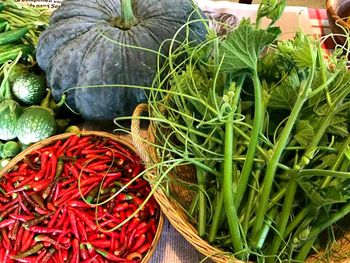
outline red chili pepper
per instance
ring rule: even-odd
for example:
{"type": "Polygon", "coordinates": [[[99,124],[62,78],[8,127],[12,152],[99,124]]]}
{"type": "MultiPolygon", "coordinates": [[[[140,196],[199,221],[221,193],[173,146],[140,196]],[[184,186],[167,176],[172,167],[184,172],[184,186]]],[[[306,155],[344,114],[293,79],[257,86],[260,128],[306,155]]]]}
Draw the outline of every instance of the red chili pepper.
{"type": "Polygon", "coordinates": [[[32,220],[26,222],[22,224],[27,230],[28,228],[39,224],[43,222],[47,219],[52,215],[52,213],[50,214],[43,215],[32,220]]]}
{"type": "Polygon", "coordinates": [[[141,260],[142,258],[142,257],[141,253],[137,252],[133,252],[129,254],[126,256],[127,261],[128,260],[130,260],[137,261],[137,262],[141,260]]]}
{"type": "Polygon", "coordinates": [[[52,191],[55,187],[58,182],[58,178],[53,180],[52,180],[48,186],[46,186],[48,187],[44,189],[41,194],[42,198],[45,199],[50,195],[52,191]]]}
{"type": "Polygon", "coordinates": [[[155,218],[151,218],[149,221],[149,228],[154,236],[155,232],[156,234],[157,228],[155,218]]]}
{"type": "Polygon", "coordinates": [[[108,142],[108,143],[112,145],[121,153],[129,158],[130,160],[135,161],[139,158],[134,154],[131,153],[131,151],[129,151],[126,149],[124,148],[126,147],[117,142],[110,139],[108,142]]]}
{"type": "Polygon", "coordinates": [[[87,165],[86,169],[97,171],[95,172],[100,172],[108,170],[108,169],[112,166],[105,164],[109,162],[109,160],[104,160],[106,161],[102,161],[94,163],[87,165]]]}
{"type": "Polygon", "coordinates": [[[26,201],[32,206],[35,207],[39,207],[39,204],[35,202],[30,198],[26,192],[27,191],[22,191],[21,193],[26,201]]]}
{"type": "Polygon", "coordinates": [[[8,231],[7,233],[6,229],[2,228],[0,231],[2,238],[2,242],[6,250],[11,250],[12,246],[10,239],[8,237],[8,231]]]}
{"type": "MultiPolygon", "coordinates": [[[[103,189],[109,187],[107,186],[113,185],[113,184],[118,177],[119,176],[108,176],[110,177],[105,177],[105,179],[102,186],[103,189]]],[[[120,176],[122,175],[120,172],[120,176]]]]}
{"type": "Polygon", "coordinates": [[[96,174],[97,172],[93,170],[87,168],[86,165],[80,162],[75,162],[76,167],[81,171],[85,172],[86,173],[96,174]]]}
{"type": "Polygon", "coordinates": [[[135,230],[138,225],[139,225],[141,221],[138,217],[134,217],[131,221],[126,231],[127,234],[129,234],[135,230]]]}
{"type": "Polygon", "coordinates": [[[19,220],[15,220],[15,224],[14,222],[13,227],[11,230],[9,234],[9,238],[12,240],[16,240],[19,228],[20,228],[20,222],[19,220]]]}
{"type": "Polygon", "coordinates": [[[57,153],[58,156],[62,155],[64,150],[71,145],[72,145],[76,144],[79,140],[79,136],[75,135],[71,135],[73,136],[68,137],[64,143],[58,148],[57,153]]]}
{"type": "Polygon", "coordinates": [[[34,240],[37,242],[46,242],[55,246],[58,248],[68,249],[69,245],[70,244],[66,244],[64,245],[57,243],[59,242],[50,237],[46,235],[38,234],[40,235],[35,236],[34,240]]]}
{"type": "Polygon", "coordinates": [[[25,228],[24,230],[23,236],[22,240],[20,240],[21,245],[20,250],[22,252],[29,248],[31,243],[34,236],[34,233],[31,232],[26,230],[25,228]]]}
{"type": "Polygon", "coordinates": [[[23,175],[19,175],[15,176],[11,178],[8,179],[13,183],[15,183],[19,181],[23,181],[26,177],[23,175]]]}
{"type": "Polygon", "coordinates": [[[21,239],[22,241],[23,235],[25,230],[23,226],[20,226],[20,227],[18,231],[17,236],[15,240],[14,248],[14,252],[17,253],[19,250],[20,252],[21,239]]]}
{"type": "Polygon", "coordinates": [[[77,189],[73,189],[76,190],[71,194],[67,196],[62,197],[54,202],[55,207],[56,206],[59,206],[66,202],[76,199],[81,197],[81,195],[85,196],[98,184],[93,184],[87,187],[82,188],[80,193],[77,189]]]}
{"type": "Polygon", "coordinates": [[[51,218],[48,224],[48,227],[51,228],[53,227],[57,220],[60,214],[61,210],[62,209],[57,209],[54,214],[51,218]]]}
{"type": "Polygon", "coordinates": [[[74,151],[79,149],[82,150],[87,147],[87,146],[91,144],[91,142],[89,141],[79,141],[79,143],[75,145],[73,145],[66,150],[66,151],[67,156],[71,156],[68,154],[67,153],[72,153],[74,151]]]}
{"type": "Polygon", "coordinates": [[[18,259],[26,257],[32,255],[36,253],[42,248],[43,248],[43,244],[42,243],[38,243],[28,249],[20,253],[13,257],[13,259],[18,259]]]}
{"type": "Polygon", "coordinates": [[[62,174],[64,166],[64,161],[60,159],[59,159],[57,163],[55,175],[54,174],[55,179],[59,178],[62,174]]]}
{"type": "Polygon", "coordinates": [[[119,237],[119,242],[123,244],[125,243],[127,246],[126,239],[126,229],[127,225],[125,224],[124,224],[121,229],[119,237]]]}
{"type": "Polygon", "coordinates": [[[1,247],[0,248],[0,262],[4,262],[5,258],[5,252],[6,252],[5,248],[1,247]]]}
{"type": "Polygon", "coordinates": [[[16,259],[17,262],[30,263],[35,263],[39,262],[37,258],[37,256],[27,256],[29,257],[20,258],[16,259]]]}
{"type": "Polygon", "coordinates": [[[39,263],[48,263],[52,257],[53,255],[56,251],[54,248],[49,248],[48,251],[42,259],[43,260],[39,263]]]}
{"type": "Polygon", "coordinates": [[[96,255],[96,252],[93,246],[89,243],[84,243],[86,246],[89,256],[92,257],[96,255]]]}
{"type": "MultiPolygon", "coordinates": [[[[67,209],[64,205],[64,207],[62,207],[62,214],[59,220],[56,224],[53,224],[57,227],[59,227],[64,224],[63,223],[64,221],[68,221],[67,218],[67,209]]],[[[49,227],[51,227],[50,225],[49,227]]]]}
{"type": "Polygon", "coordinates": [[[125,202],[123,202],[118,204],[117,204],[114,209],[115,212],[119,212],[125,210],[129,207],[129,203],[125,202]]]}
{"type": "Polygon", "coordinates": [[[72,174],[74,178],[78,180],[80,176],[80,172],[79,172],[78,168],[73,165],[72,164],[70,168],[71,174],[72,174]]]}
{"type": "Polygon", "coordinates": [[[44,177],[49,180],[53,180],[56,176],[55,176],[56,174],[58,162],[58,159],[56,155],[55,154],[51,154],[50,165],[50,174],[47,176],[44,177]]]}
{"type": "Polygon", "coordinates": [[[150,184],[145,180],[140,178],[141,179],[138,179],[132,183],[132,184],[128,186],[128,189],[136,190],[141,189],[147,186],[148,185],[150,184]]]}
{"type": "Polygon", "coordinates": [[[107,240],[105,239],[103,240],[89,240],[89,243],[93,246],[99,248],[109,248],[111,245],[111,240],[107,240]]]}
{"type": "Polygon", "coordinates": [[[57,233],[61,233],[64,231],[60,229],[58,229],[45,227],[39,226],[32,226],[27,229],[30,231],[36,233],[53,233],[53,234],[57,233]]]}
{"type": "Polygon", "coordinates": [[[43,176],[44,175],[45,175],[47,168],[48,170],[50,166],[48,164],[49,156],[49,152],[46,151],[46,152],[41,153],[40,156],[40,171],[38,175],[39,175],[39,174],[43,176]]]}
{"type": "Polygon", "coordinates": [[[127,249],[128,247],[129,251],[134,243],[135,235],[136,233],[136,229],[134,229],[132,233],[128,236],[127,249]]]}
{"type": "Polygon", "coordinates": [[[91,159],[95,158],[95,155],[97,159],[97,157],[101,157],[103,156],[99,154],[107,153],[105,152],[109,149],[105,148],[101,148],[103,149],[83,149],[81,152],[81,154],[85,155],[86,159],[91,159]],[[91,155],[93,156],[90,156],[91,155]]]}
{"type": "Polygon", "coordinates": [[[59,195],[60,191],[60,184],[58,183],[55,187],[54,191],[53,192],[52,198],[50,197],[49,196],[48,200],[55,202],[57,199],[59,195]]]}
{"type": "Polygon", "coordinates": [[[141,222],[137,228],[136,229],[135,237],[141,236],[141,235],[146,233],[148,229],[148,226],[146,222],[141,222]]]}
{"type": "Polygon", "coordinates": [[[5,253],[4,262],[2,263],[12,263],[15,262],[11,259],[10,254],[10,249],[6,249],[5,253]]]}
{"type": "Polygon", "coordinates": [[[30,196],[32,200],[36,203],[43,209],[45,209],[44,200],[40,194],[34,192],[34,194],[33,192],[30,196]]]}
{"type": "Polygon", "coordinates": [[[16,221],[17,220],[10,218],[12,219],[6,219],[0,222],[0,228],[4,228],[14,224],[16,221]]]}
{"type": "Polygon", "coordinates": [[[34,191],[38,192],[43,190],[44,189],[48,186],[50,182],[48,182],[48,181],[44,179],[44,180],[39,181],[35,182],[34,183],[30,185],[34,191]]]}
{"type": "Polygon", "coordinates": [[[132,200],[133,197],[129,194],[123,193],[121,193],[117,195],[116,198],[118,201],[118,202],[123,201],[127,201],[132,200]]]}
{"type": "Polygon", "coordinates": [[[5,197],[1,197],[0,195],[0,202],[7,203],[9,202],[9,199],[5,197]]]}
{"type": "Polygon", "coordinates": [[[91,220],[89,215],[82,211],[77,212],[76,214],[90,229],[95,230],[97,229],[97,227],[95,223],[91,220]]]}
{"type": "Polygon", "coordinates": [[[88,210],[88,208],[92,209],[90,208],[94,207],[89,204],[83,201],[77,200],[73,200],[69,202],[68,205],[69,206],[76,208],[84,208],[82,209],[87,208],[88,210]]]}
{"type": "Polygon", "coordinates": [[[89,258],[89,255],[85,246],[83,243],[80,243],[79,247],[80,253],[82,259],[85,260],[89,258]]]}
{"type": "Polygon", "coordinates": [[[42,248],[38,253],[39,254],[36,258],[36,262],[42,262],[43,257],[44,258],[48,251],[46,248],[42,248]]]}
{"type": "Polygon", "coordinates": [[[146,236],[147,235],[143,234],[140,236],[139,237],[133,246],[131,247],[130,251],[133,252],[137,251],[146,241],[146,236]]]}
{"type": "Polygon", "coordinates": [[[76,217],[74,211],[71,209],[68,210],[68,215],[70,222],[73,234],[74,234],[77,240],[80,240],[79,232],[78,230],[76,217]]]}
{"type": "MultiPolygon", "coordinates": [[[[9,207],[5,207],[7,208],[1,212],[0,215],[0,221],[4,219],[8,215],[16,209],[17,209],[18,205],[19,204],[15,204],[9,207]]],[[[17,197],[16,200],[17,202],[17,197]]]]}
{"type": "Polygon", "coordinates": [[[20,194],[18,194],[17,199],[20,205],[20,206],[26,214],[31,215],[33,215],[33,213],[29,211],[29,210],[24,204],[22,200],[22,198],[20,194]]]}
{"type": "Polygon", "coordinates": [[[113,254],[105,250],[100,249],[96,249],[96,252],[100,254],[105,258],[112,261],[113,262],[126,262],[125,258],[123,258],[116,256],[113,254]]]}
{"type": "Polygon", "coordinates": [[[81,262],[82,263],[89,263],[96,262],[96,260],[95,262],[96,258],[100,255],[96,254],[94,256],[81,262]]]}
{"type": "Polygon", "coordinates": [[[150,249],[151,245],[150,243],[147,243],[143,245],[136,251],[142,254],[145,254],[150,249]]]}
{"type": "Polygon", "coordinates": [[[83,226],[83,222],[81,220],[77,220],[77,227],[78,231],[81,236],[81,241],[87,241],[87,235],[85,227],[83,226]]]}

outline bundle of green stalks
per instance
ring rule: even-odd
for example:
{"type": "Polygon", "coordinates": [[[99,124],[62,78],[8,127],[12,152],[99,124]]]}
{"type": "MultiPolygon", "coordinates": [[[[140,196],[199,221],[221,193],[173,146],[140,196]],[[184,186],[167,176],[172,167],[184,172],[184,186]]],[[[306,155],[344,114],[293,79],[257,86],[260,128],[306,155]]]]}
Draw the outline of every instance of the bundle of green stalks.
{"type": "Polygon", "coordinates": [[[350,212],[350,73],[347,68],[348,49],[346,45],[336,48],[333,54],[326,54],[321,47],[324,39],[316,39],[299,31],[291,40],[279,40],[280,29],[274,25],[284,11],[285,1],[261,1],[256,22],[244,20],[226,35],[220,37],[209,29],[206,41],[199,44],[184,42],[166,58],[167,63],[160,68],[149,98],[150,115],[140,118],[150,120],[154,129],[155,142],[151,146],[157,148],[159,163],[149,167],[158,171],[157,183],[167,192],[170,184],[177,184],[196,192],[191,205],[186,207],[189,218],[198,228],[198,234],[210,243],[232,253],[240,260],[262,262],[304,262],[309,255],[317,252],[321,248],[327,250],[335,240],[334,226],[350,212]],[[170,174],[178,167],[184,165],[195,166],[196,184],[187,184],[180,177],[177,182],[170,174]],[[264,29],[260,22],[264,16],[272,22],[264,29]]]}

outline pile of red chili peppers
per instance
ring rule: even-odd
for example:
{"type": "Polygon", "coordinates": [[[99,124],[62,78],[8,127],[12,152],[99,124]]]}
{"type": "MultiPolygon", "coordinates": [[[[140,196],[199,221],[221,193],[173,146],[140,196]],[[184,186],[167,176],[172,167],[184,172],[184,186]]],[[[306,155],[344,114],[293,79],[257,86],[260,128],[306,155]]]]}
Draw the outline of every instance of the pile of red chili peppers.
{"type": "Polygon", "coordinates": [[[137,175],[144,169],[139,158],[123,144],[108,138],[92,135],[81,136],[73,135],[64,140],[59,140],[50,145],[30,153],[9,172],[2,177],[0,183],[0,262],[68,262],[72,263],[79,262],[140,262],[151,246],[156,232],[159,218],[159,208],[153,197],[144,202],[150,191],[150,187],[147,181],[137,175]],[[110,231],[132,215],[141,205],[142,209],[134,217],[117,229],[110,231]],[[127,183],[131,184],[124,190],[120,189],[127,183]]]}

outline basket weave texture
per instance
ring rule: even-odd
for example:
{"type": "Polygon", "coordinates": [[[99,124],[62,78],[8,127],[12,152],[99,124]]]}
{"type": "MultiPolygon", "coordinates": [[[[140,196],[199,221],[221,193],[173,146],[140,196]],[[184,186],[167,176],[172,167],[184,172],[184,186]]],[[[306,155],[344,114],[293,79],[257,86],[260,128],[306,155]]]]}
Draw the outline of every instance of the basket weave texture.
{"type": "MultiPolygon", "coordinates": [[[[43,140],[39,142],[34,144],[23,151],[11,160],[8,164],[0,173],[0,178],[9,171],[20,161],[27,155],[32,152],[39,149],[52,144],[58,140],[66,139],[75,133],[64,133],[62,134],[56,135],[43,140]]],[[[125,136],[119,135],[115,135],[107,132],[97,131],[83,131],[79,134],[83,135],[92,135],[105,138],[108,138],[120,143],[127,148],[129,148],[132,152],[136,153],[136,150],[133,144],[125,136]]],[[[159,220],[156,233],[153,241],[150,248],[147,253],[142,259],[141,263],[145,263],[149,262],[156,248],[161,235],[164,221],[162,213],[159,215],[159,220]]]]}
{"type": "MultiPolygon", "coordinates": [[[[215,262],[222,263],[231,263],[229,262],[241,263],[246,262],[236,259],[232,253],[223,251],[223,250],[213,246],[199,236],[196,229],[191,222],[183,206],[184,204],[178,201],[178,199],[168,195],[159,186],[155,191],[154,197],[160,205],[162,211],[172,225],[185,239],[201,253],[215,262]]],[[[152,123],[152,121],[146,131],[142,130],[140,127],[140,117],[142,113],[150,111],[147,104],[140,104],[135,108],[131,125],[132,141],[144,162],[151,165],[158,162],[156,153],[152,144],[155,143],[154,129],[152,123]]],[[[328,258],[323,251],[309,257],[306,262],[310,263],[323,262],[327,262],[334,263],[338,262],[343,263],[350,263],[350,233],[346,234],[342,237],[331,248],[332,258],[328,258]]],[[[189,193],[188,189],[184,189],[179,186],[175,186],[177,187],[175,192],[177,196],[184,196],[189,193]]],[[[156,185],[151,180],[157,176],[151,171],[149,175],[152,188],[156,185]]]]}

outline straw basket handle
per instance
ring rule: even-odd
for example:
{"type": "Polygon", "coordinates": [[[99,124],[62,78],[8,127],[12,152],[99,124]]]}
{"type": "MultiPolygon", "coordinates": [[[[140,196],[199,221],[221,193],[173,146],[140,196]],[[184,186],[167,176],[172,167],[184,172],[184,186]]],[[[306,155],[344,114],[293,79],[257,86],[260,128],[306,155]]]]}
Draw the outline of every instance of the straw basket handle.
{"type": "Polygon", "coordinates": [[[141,117],[140,119],[141,114],[145,112],[149,112],[149,108],[148,104],[144,103],[137,105],[132,115],[131,126],[131,131],[132,141],[140,156],[142,160],[146,163],[150,162],[150,157],[144,143],[144,137],[141,133],[141,117]]]}

